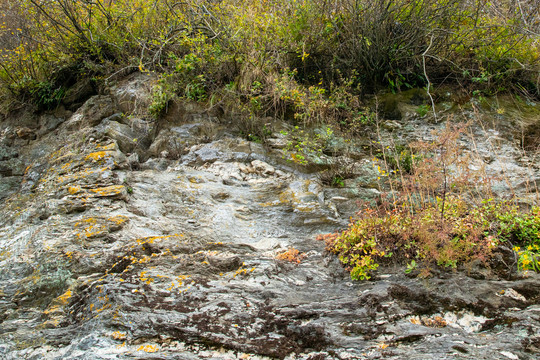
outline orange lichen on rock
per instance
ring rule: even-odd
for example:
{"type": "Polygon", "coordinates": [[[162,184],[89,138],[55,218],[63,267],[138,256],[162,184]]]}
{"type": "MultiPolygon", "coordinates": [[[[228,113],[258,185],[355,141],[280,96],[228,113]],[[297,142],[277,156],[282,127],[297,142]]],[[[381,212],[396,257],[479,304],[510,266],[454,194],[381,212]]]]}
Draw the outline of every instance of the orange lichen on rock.
{"type": "Polygon", "coordinates": [[[69,301],[73,294],[71,290],[69,289],[63,294],[59,296],[51,302],[51,304],[44,312],[44,314],[50,315],[58,312],[62,312],[61,308],[67,305],[69,301]]]}
{"type": "Polygon", "coordinates": [[[67,305],[68,301],[71,297],[72,296],[72,292],[71,290],[67,290],[64,294],[60,295],[57,299],[60,305],[67,305]]]}
{"type": "Polygon", "coordinates": [[[109,143],[111,144],[103,145],[98,145],[97,148],[98,150],[105,151],[112,151],[117,149],[117,145],[114,143],[109,143]]]}
{"type": "Polygon", "coordinates": [[[98,217],[91,217],[83,219],[75,223],[74,227],[80,229],[81,232],[76,234],[79,239],[86,238],[96,238],[104,235],[109,232],[116,231],[120,230],[129,220],[126,216],[118,215],[110,218],[98,217]]]}
{"type": "Polygon", "coordinates": [[[69,159],[70,160],[75,157],[74,153],[70,151],[68,151],[62,154],[62,151],[58,151],[53,153],[49,156],[49,159],[51,159],[52,164],[57,165],[63,163],[70,163],[69,159]]]}
{"type": "Polygon", "coordinates": [[[159,347],[156,345],[142,345],[136,350],[138,351],[142,351],[151,353],[159,351],[159,347]]]}
{"type": "Polygon", "coordinates": [[[128,223],[129,218],[125,216],[121,215],[117,215],[109,218],[106,220],[110,223],[109,227],[112,229],[110,230],[117,230],[123,227],[124,226],[127,221],[128,223]]]}
{"type": "Polygon", "coordinates": [[[88,154],[85,159],[86,160],[90,160],[97,161],[102,160],[109,156],[109,153],[105,151],[98,151],[88,154]]]}
{"type": "Polygon", "coordinates": [[[170,235],[154,236],[153,236],[137,239],[136,240],[137,243],[142,245],[143,244],[148,243],[153,244],[155,240],[156,241],[173,237],[182,237],[185,235],[181,234],[174,234],[170,235]]]}
{"type": "Polygon", "coordinates": [[[121,185],[111,185],[113,186],[108,186],[89,190],[93,193],[98,197],[105,197],[126,196],[127,194],[127,190],[125,186],[121,185]]]}
{"type": "Polygon", "coordinates": [[[422,325],[427,327],[438,328],[446,327],[448,325],[446,320],[443,317],[439,316],[434,316],[433,318],[425,317],[421,317],[415,316],[417,317],[412,317],[409,321],[414,324],[418,325],[422,325]]]}
{"type": "Polygon", "coordinates": [[[70,195],[74,195],[80,193],[82,190],[83,189],[79,186],[69,186],[68,188],[68,192],[70,195]]]}
{"type": "Polygon", "coordinates": [[[126,340],[127,336],[127,333],[125,333],[118,331],[116,331],[112,333],[111,336],[114,340],[126,340]]]}
{"type": "Polygon", "coordinates": [[[79,180],[91,178],[91,177],[100,172],[101,172],[100,169],[86,169],[70,174],[62,175],[57,177],[56,182],[60,185],[65,185],[72,182],[79,180]]]}
{"type": "Polygon", "coordinates": [[[77,227],[86,224],[95,224],[99,221],[98,220],[97,218],[90,217],[81,220],[75,223],[76,228],[77,227]]]}

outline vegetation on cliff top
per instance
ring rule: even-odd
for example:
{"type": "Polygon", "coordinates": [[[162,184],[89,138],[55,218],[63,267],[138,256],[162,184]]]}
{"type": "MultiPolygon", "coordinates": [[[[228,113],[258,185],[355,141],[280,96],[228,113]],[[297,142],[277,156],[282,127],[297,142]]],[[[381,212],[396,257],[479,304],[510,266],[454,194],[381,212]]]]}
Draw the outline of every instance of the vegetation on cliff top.
{"type": "Polygon", "coordinates": [[[448,81],[470,88],[494,92],[512,89],[534,96],[539,96],[540,18],[536,1],[395,0],[329,1],[299,0],[283,1],[191,0],[186,2],[125,0],[87,2],[74,0],[1,0],[0,75],[3,97],[37,104],[46,109],[59,104],[69,88],[82,78],[92,79],[97,84],[114,79],[114,75],[136,70],[157,72],[162,75],[151,111],[157,115],[166,108],[166,103],[175,96],[224,106],[253,117],[283,115],[292,115],[305,122],[336,118],[352,121],[362,114],[357,97],[384,87],[394,91],[448,81]]]}

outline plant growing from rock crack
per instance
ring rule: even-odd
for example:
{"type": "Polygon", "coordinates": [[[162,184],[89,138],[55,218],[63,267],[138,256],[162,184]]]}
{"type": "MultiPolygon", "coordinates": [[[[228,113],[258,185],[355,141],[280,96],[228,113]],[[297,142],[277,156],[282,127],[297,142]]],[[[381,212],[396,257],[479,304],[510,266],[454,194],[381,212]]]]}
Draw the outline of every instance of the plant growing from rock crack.
{"type": "Polygon", "coordinates": [[[315,160],[315,158],[321,157],[330,146],[330,141],[334,135],[334,132],[330,126],[325,127],[322,131],[311,133],[306,129],[296,126],[289,132],[282,131],[282,134],[289,137],[289,141],[283,150],[285,159],[300,165],[306,165],[311,161],[315,160]]]}

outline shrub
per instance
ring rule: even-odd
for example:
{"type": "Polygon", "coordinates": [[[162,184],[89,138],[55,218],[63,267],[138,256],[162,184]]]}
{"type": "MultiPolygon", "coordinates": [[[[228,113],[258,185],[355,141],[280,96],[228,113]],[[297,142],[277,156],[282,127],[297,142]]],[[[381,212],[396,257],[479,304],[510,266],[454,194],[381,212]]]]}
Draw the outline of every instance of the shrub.
{"type": "Polygon", "coordinates": [[[290,139],[286,146],[283,150],[285,159],[301,165],[306,165],[310,162],[317,162],[318,158],[331,149],[330,143],[334,136],[334,132],[332,128],[328,126],[318,131],[310,132],[298,126],[294,126],[289,132],[282,131],[282,135],[287,135],[290,139]]]}
{"type": "Polygon", "coordinates": [[[371,274],[381,264],[389,263],[390,256],[395,262],[402,263],[422,262],[426,268],[432,264],[439,266],[455,268],[459,265],[478,260],[488,264],[493,251],[501,244],[515,245],[514,249],[519,257],[518,270],[539,270],[540,262],[540,208],[534,208],[527,212],[520,212],[516,206],[510,203],[489,201],[477,206],[472,206],[460,198],[452,197],[445,202],[445,216],[441,218],[443,204],[440,198],[437,203],[412,213],[405,206],[391,211],[381,209],[377,210],[362,209],[350,227],[327,244],[327,249],[338,255],[340,260],[351,273],[351,278],[355,280],[369,279],[371,274]]]}
{"type": "Polygon", "coordinates": [[[72,69],[75,78],[88,77],[107,79],[123,70],[156,71],[173,75],[174,93],[194,100],[219,104],[238,113],[250,112],[254,116],[289,116],[305,123],[335,120],[353,123],[360,112],[358,96],[383,86],[398,91],[405,88],[453,79],[477,88],[499,91],[513,87],[525,92],[538,92],[540,54],[538,8],[521,3],[519,9],[501,1],[473,2],[462,0],[376,0],[322,2],[313,0],[289,1],[224,0],[219,2],[194,0],[184,2],[127,0],[108,2],[84,2],[73,0],[1,0],[0,5],[7,23],[0,28],[0,46],[3,50],[0,69],[0,80],[6,90],[22,88],[30,80],[36,83],[53,83],[54,74],[65,67],[72,69]]]}
{"type": "Polygon", "coordinates": [[[379,169],[381,190],[388,188],[392,191],[388,197],[383,196],[378,207],[365,206],[351,222],[348,229],[335,236],[329,237],[327,249],[336,254],[355,280],[368,279],[380,264],[387,264],[392,261],[408,265],[409,272],[420,263],[426,267],[437,266],[453,268],[477,260],[489,265],[492,254],[501,245],[515,249],[518,270],[539,270],[540,224],[540,207],[534,207],[527,211],[521,209],[511,201],[496,201],[491,198],[484,199],[491,196],[490,177],[480,169],[472,172],[470,165],[475,159],[473,154],[462,154],[459,144],[467,129],[467,124],[449,125],[429,143],[417,142],[409,145],[405,156],[402,146],[377,147],[380,160],[375,158],[375,165],[379,169]]]}
{"type": "Polygon", "coordinates": [[[162,85],[157,85],[153,88],[152,95],[152,101],[148,108],[149,114],[156,118],[157,118],[166,112],[170,101],[173,99],[174,93],[167,87],[167,83],[162,85]]]}

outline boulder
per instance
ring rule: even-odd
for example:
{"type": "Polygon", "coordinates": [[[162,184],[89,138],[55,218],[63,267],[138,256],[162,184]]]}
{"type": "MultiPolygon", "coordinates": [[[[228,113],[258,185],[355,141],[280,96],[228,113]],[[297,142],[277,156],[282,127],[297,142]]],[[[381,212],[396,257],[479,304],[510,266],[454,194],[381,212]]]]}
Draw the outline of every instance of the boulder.
{"type": "Polygon", "coordinates": [[[107,96],[98,95],[92,97],[81,106],[66,122],[66,126],[68,130],[77,130],[98,125],[101,121],[117,112],[116,108],[113,103],[111,97],[107,96]]]}
{"type": "Polygon", "coordinates": [[[105,136],[116,141],[120,150],[125,153],[132,152],[138,144],[139,138],[144,135],[133,130],[133,129],[126,125],[113,120],[108,119],[104,119],[96,129],[96,130],[101,136],[105,136]]]}
{"type": "Polygon", "coordinates": [[[251,164],[256,171],[264,175],[271,175],[275,173],[275,168],[265,162],[259,160],[255,160],[251,162],[251,164]]]}
{"type": "Polygon", "coordinates": [[[110,93],[120,111],[128,114],[146,111],[151,102],[152,96],[152,90],[157,76],[150,74],[143,74],[137,72],[127,77],[111,88],[110,93]]]}

